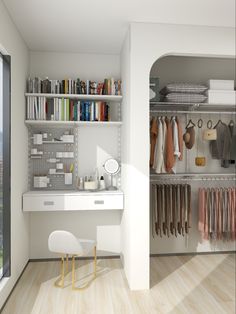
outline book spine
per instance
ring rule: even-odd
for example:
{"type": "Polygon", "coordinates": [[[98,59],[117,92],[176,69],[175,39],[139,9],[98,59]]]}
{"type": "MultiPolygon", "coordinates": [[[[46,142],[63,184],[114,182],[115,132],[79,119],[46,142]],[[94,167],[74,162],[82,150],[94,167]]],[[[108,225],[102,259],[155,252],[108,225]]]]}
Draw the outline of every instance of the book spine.
{"type": "Polygon", "coordinates": [[[90,121],[94,121],[94,102],[91,102],[91,112],[90,121]]]}
{"type": "Polygon", "coordinates": [[[77,121],[80,121],[81,117],[80,106],[80,101],[78,101],[77,104],[76,108],[77,106],[77,121]]]}
{"type": "Polygon", "coordinates": [[[90,94],[90,82],[88,79],[86,82],[86,94],[90,94]]]}
{"type": "Polygon", "coordinates": [[[58,98],[57,100],[58,108],[58,121],[62,120],[61,119],[61,99],[58,98]]]}
{"type": "Polygon", "coordinates": [[[70,121],[73,121],[74,119],[74,114],[73,105],[73,101],[71,98],[70,103],[70,121]]]}
{"type": "Polygon", "coordinates": [[[70,102],[69,104],[70,99],[67,98],[66,101],[66,121],[69,121],[70,119],[70,102]]]}
{"type": "Polygon", "coordinates": [[[64,121],[66,121],[67,120],[66,115],[66,111],[67,105],[66,107],[67,101],[65,97],[64,99],[64,121]]]}
{"type": "Polygon", "coordinates": [[[64,121],[64,98],[61,98],[61,121],[64,121]]]}

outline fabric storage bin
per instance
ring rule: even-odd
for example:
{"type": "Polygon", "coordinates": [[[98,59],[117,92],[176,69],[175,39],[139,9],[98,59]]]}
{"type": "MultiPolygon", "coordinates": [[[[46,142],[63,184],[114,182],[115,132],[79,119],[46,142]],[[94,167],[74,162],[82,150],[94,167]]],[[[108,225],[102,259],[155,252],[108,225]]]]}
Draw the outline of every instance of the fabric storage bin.
{"type": "Polygon", "coordinates": [[[229,90],[233,91],[234,89],[234,80],[217,80],[211,79],[209,80],[208,81],[208,86],[210,90],[229,90]]]}
{"type": "Polygon", "coordinates": [[[236,103],[236,93],[235,91],[223,90],[209,90],[207,91],[208,99],[208,103],[211,104],[219,104],[232,105],[236,103]]]}

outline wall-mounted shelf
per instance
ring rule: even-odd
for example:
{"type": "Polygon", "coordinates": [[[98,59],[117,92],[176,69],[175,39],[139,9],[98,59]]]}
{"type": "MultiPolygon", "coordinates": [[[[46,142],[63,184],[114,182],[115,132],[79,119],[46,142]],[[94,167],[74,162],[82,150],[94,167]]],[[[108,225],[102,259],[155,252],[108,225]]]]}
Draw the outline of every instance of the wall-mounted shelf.
{"type": "Polygon", "coordinates": [[[196,181],[203,180],[201,181],[210,180],[218,181],[225,180],[236,180],[236,174],[234,173],[186,173],[166,174],[162,174],[150,173],[150,181],[152,182],[166,180],[198,180],[196,181]]]}
{"type": "Polygon", "coordinates": [[[61,121],[41,120],[25,120],[25,124],[28,126],[37,126],[44,127],[42,126],[48,127],[50,126],[55,127],[67,127],[86,126],[92,127],[97,126],[121,126],[123,122],[119,121],[61,121]]]}
{"type": "Polygon", "coordinates": [[[122,98],[122,96],[120,95],[96,95],[78,94],[57,94],[39,93],[25,93],[25,96],[43,97],[50,98],[66,98],[82,100],[100,101],[113,102],[121,102],[122,98]]]}
{"type": "Polygon", "coordinates": [[[73,190],[62,190],[60,191],[30,191],[23,194],[23,211],[32,211],[30,212],[39,211],[70,211],[93,210],[122,210],[124,206],[124,199],[123,192],[119,190],[115,191],[88,192],[73,190]]]}
{"type": "Polygon", "coordinates": [[[150,102],[150,113],[160,112],[181,113],[190,113],[188,114],[197,113],[206,113],[219,114],[217,113],[226,114],[235,114],[236,112],[236,105],[228,104],[220,104],[198,103],[180,103],[160,102],[150,102]]]}

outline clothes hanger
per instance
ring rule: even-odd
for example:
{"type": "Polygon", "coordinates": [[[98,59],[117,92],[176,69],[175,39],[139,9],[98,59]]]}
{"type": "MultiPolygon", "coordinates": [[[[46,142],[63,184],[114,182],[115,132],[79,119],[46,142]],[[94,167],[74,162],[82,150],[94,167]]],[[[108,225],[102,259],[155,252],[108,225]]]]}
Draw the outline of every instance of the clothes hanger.
{"type": "Polygon", "coordinates": [[[191,119],[190,119],[186,127],[186,129],[191,126],[195,127],[196,126],[191,119]]]}
{"type": "Polygon", "coordinates": [[[224,124],[222,120],[221,119],[221,114],[219,114],[219,119],[217,123],[214,127],[215,128],[220,124],[224,124]]]}
{"type": "Polygon", "coordinates": [[[219,124],[223,124],[222,120],[220,118],[217,123],[214,127],[215,129],[219,124]]]}

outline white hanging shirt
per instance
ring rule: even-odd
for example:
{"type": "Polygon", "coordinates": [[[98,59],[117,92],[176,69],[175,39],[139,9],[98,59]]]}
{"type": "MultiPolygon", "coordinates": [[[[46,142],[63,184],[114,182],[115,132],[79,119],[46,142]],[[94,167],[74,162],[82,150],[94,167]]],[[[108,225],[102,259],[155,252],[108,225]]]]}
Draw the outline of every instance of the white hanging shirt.
{"type": "Polygon", "coordinates": [[[173,142],[174,152],[175,160],[176,160],[175,164],[172,169],[173,173],[176,173],[176,164],[180,155],[181,155],[179,147],[178,134],[178,126],[176,121],[174,117],[173,117],[171,122],[172,124],[172,128],[173,142]]]}
{"type": "Polygon", "coordinates": [[[154,158],[153,169],[154,169],[156,173],[161,173],[161,171],[163,163],[163,124],[160,117],[159,117],[157,122],[158,124],[158,132],[155,150],[154,158]]]}
{"type": "Polygon", "coordinates": [[[167,128],[165,120],[165,117],[162,118],[163,134],[163,142],[162,149],[163,159],[162,163],[161,170],[162,173],[166,173],[165,161],[166,159],[166,142],[167,128]]]}

